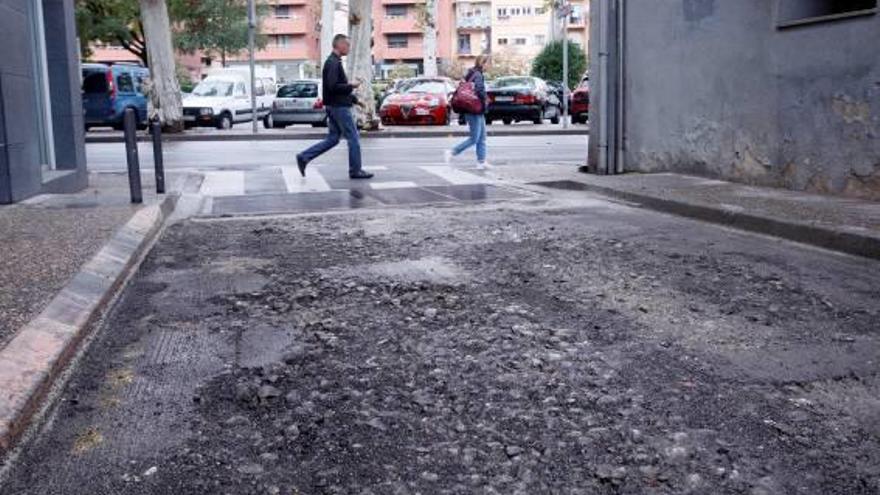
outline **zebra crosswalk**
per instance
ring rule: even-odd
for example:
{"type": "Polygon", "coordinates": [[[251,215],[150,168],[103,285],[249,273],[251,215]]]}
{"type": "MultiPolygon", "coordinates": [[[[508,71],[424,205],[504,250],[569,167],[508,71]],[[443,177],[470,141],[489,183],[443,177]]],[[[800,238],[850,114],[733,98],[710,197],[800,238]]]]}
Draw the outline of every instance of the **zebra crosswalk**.
{"type": "Polygon", "coordinates": [[[467,171],[449,166],[422,166],[407,168],[395,171],[381,166],[365,167],[377,174],[376,178],[362,182],[351,181],[343,175],[344,171],[321,167],[310,167],[305,177],[301,176],[296,166],[290,165],[241,170],[211,170],[202,172],[204,176],[199,192],[200,196],[221,197],[284,193],[288,194],[315,193],[349,189],[353,187],[379,190],[400,189],[435,186],[493,184],[493,180],[479,173],[467,171]]]}

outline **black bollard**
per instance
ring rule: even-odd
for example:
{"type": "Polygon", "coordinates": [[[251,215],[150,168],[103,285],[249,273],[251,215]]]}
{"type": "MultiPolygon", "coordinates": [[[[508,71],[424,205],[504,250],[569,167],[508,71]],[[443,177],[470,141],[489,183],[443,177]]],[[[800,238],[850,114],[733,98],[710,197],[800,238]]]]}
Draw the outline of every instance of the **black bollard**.
{"type": "Polygon", "coordinates": [[[137,121],[137,117],[134,109],[129,108],[124,111],[124,135],[126,151],[131,202],[139,204],[143,202],[137,143],[137,121]]]}
{"type": "Polygon", "coordinates": [[[161,130],[161,124],[158,118],[156,118],[151,120],[150,126],[152,138],[155,175],[156,191],[159,194],[165,194],[165,181],[163,157],[161,130]]]}

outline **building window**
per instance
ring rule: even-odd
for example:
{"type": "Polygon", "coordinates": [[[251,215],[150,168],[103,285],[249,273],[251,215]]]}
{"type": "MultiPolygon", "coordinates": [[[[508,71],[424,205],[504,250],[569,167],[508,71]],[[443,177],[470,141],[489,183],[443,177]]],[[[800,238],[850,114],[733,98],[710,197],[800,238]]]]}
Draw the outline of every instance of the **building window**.
{"type": "Polygon", "coordinates": [[[501,7],[496,10],[498,19],[501,19],[509,17],[508,11],[506,7],[501,7]]]}
{"type": "Polygon", "coordinates": [[[830,21],[849,17],[876,14],[878,7],[878,0],[778,0],[777,9],[777,27],[782,28],[814,23],[830,21]]]}
{"type": "Polygon", "coordinates": [[[535,44],[541,46],[543,46],[546,42],[546,36],[544,35],[535,35],[535,44]]]}
{"type": "Polygon", "coordinates": [[[275,35],[275,42],[276,46],[284,48],[285,47],[289,47],[292,43],[292,39],[291,35],[275,35]]]}
{"type": "Polygon", "coordinates": [[[386,5],[386,18],[405,18],[407,15],[407,5],[386,5]]]}
{"type": "Polygon", "coordinates": [[[408,35],[404,34],[390,34],[387,36],[388,46],[390,48],[408,48],[408,35]]]}
{"type": "Polygon", "coordinates": [[[281,19],[287,19],[292,17],[291,12],[291,7],[288,5],[276,5],[274,8],[274,17],[281,19]]]}
{"type": "Polygon", "coordinates": [[[535,14],[538,15],[542,15],[546,14],[547,10],[546,7],[539,7],[535,9],[535,14]]]}
{"type": "Polygon", "coordinates": [[[458,37],[458,53],[464,55],[471,55],[471,38],[470,34],[460,34],[458,37]]]}
{"type": "Polygon", "coordinates": [[[498,38],[497,43],[499,45],[507,45],[508,43],[508,39],[506,38],[498,38]]]}
{"type": "Polygon", "coordinates": [[[514,44],[517,45],[526,45],[527,43],[527,39],[523,37],[516,37],[518,38],[514,38],[514,44]]]}

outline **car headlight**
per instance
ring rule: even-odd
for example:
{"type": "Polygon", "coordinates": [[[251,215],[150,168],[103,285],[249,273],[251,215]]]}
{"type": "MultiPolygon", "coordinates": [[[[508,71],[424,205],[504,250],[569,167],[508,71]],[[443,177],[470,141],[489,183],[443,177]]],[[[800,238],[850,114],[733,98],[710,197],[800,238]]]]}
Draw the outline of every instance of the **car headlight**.
{"type": "Polygon", "coordinates": [[[440,102],[441,101],[437,98],[430,98],[426,100],[426,104],[431,107],[435,107],[439,106],[440,102]]]}
{"type": "Polygon", "coordinates": [[[200,108],[199,110],[199,114],[204,116],[209,115],[213,115],[213,109],[211,108],[200,108]]]}

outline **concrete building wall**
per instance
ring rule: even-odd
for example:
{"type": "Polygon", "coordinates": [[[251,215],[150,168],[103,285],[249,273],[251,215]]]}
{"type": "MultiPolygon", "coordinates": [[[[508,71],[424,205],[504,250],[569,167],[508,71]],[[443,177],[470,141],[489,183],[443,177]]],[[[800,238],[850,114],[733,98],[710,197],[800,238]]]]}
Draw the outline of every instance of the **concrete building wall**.
{"type": "Polygon", "coordinates": [[[627,170],[688,172],[751,183],[880,199],[880,15],[867,15],[780,28],[775,17],[776,0],[669,0],[630,0],[626,2],[625,27],[625,154],[627,170]]]}
{"type": "Polygon", "coordinates": [[[39,137],[43,131],[37,110],[40,91],[35,70],[34,25],[28,4],[34,0],[0,0],[0,44],[3,48],[3,54],[0,58],[0,159],[0,203],[14,202],[42,192],[66,192],[84,187],[87,183],[79,70],[72,2],[61,0],[41,0],[44,13],[45,49],[51,110],[50,124],[52,131],[55,159],[54,168],[44,168],[40,154],[39,137]]]}

